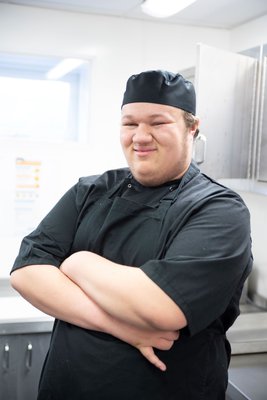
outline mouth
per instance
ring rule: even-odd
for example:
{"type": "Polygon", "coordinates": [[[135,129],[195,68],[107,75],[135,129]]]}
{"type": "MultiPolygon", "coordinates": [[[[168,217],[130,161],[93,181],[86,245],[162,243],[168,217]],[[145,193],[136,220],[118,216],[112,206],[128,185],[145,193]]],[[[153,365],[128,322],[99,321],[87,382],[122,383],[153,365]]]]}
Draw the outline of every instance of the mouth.
{"type": "Polygon", "coordinates": [[[156,149],[154,148],[135,148],[133,149],[135,153],[135,154],[141,157],[144,157],[150,155],[156,151],[156,149]]]}

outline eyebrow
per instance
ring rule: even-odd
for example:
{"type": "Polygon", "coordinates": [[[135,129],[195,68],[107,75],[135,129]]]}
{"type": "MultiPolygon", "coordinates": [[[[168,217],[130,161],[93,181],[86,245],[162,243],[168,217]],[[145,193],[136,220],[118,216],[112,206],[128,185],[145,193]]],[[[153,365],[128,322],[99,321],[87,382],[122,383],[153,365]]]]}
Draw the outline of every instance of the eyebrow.
{"type": "MultiPolygon", "coordinates": [[[[167,113],[154,113],[156,114],[151,114],[147,116],[150,118],[158,118],[167,117],[169,116],[165,114],[167,113]]],[[[127,115],[123,115],[122,118],[123,119],[132,119],[137,118],[133,115],[131,114],[125,114],[127,115]]]]}

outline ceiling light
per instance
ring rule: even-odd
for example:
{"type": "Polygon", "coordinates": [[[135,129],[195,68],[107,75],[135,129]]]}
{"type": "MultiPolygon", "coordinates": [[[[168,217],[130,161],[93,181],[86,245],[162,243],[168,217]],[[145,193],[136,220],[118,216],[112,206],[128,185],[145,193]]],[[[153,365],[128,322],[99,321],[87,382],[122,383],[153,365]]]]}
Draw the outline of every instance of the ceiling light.
{"type": "Polygon", "coordinates": [[[49,70],[47,74],[46,75],[47,79],[52,79],[54,80],[59,79],[77,68],[85,62],[84,60],[72,58],[66,58],[68,59],[64,59],[57,64],[56,66],[49,70]]]}
{"type": "Polygon", "coordinates": [[[196,1],[197,0],[144,0],[144,1],[141,5],[142,11],[147,14],[154,17],[160,18],[164,18],[168,17],[177,13],[188,6],[196,1]]]}

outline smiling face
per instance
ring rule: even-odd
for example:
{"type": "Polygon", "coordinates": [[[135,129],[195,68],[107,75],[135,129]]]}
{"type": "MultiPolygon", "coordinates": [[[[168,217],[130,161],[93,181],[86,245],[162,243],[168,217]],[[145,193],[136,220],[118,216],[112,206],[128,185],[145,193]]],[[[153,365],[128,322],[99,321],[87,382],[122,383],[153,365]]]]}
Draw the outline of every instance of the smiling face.
{"type": "Polygon", "coordinates": [[[123,151],[130,169],[133,175],[137,181],[146,186],[155,186],[181,177],[185,172],[189,166],[192,156],[193,139],[196,127],[190,128],[186,127],[182,110],[171,106],[151,103],[130,103],[123,106],[122,110],[121,127],[121,143],[123,151]]]}

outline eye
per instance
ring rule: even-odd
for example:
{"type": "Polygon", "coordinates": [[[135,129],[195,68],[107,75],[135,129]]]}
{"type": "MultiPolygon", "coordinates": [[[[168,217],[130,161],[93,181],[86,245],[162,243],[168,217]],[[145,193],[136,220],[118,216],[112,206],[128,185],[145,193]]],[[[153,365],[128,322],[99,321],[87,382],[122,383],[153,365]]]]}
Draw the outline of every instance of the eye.
{"type": "Polygon", "coordinates": [[[166,123],[162,121],[155,121],[157,122],[153,122],[152,125],[155,126],[162,125],[166,123]]]}
{"type": "Polygon", "coordinates": [[[123,121],[122,126],[127,127],[135,127],[138,125],[136,123],[132,122],[124,122],[123,121]]]}
{"type": "Polygon", "coordinates": [[[153,121],[151,125],[155,127],[158,127],[156,126],[160,127],[160,126],[168,124],[169,122],[161,120],[157,121],[153,121]]]}

